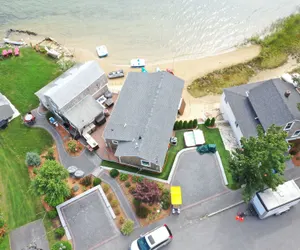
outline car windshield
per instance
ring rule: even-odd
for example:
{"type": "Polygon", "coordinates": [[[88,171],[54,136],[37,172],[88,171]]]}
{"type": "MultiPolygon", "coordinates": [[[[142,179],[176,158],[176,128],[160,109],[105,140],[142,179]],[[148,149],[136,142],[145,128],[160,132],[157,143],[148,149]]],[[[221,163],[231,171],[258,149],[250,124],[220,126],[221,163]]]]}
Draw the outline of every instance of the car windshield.
{"type": "Polygon", "coordinates": [[[145,237],[143,237],[137,240],[137,242],[138,246],[140,250],[150,250],[150,248],[146,241],[145,237]]]}

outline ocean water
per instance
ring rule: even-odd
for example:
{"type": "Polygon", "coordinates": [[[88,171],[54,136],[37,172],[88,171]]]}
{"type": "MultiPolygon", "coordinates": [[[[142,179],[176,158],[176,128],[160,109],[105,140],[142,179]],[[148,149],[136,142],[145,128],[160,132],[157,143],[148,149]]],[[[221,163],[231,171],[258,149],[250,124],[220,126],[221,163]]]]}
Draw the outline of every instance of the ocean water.
{"type": "Polygon", "coordinates": [[[174,0],[88,0],[84,1],[80,0],[12,0],[8,1],[0,0],[0,36],[5,34],[5,30],[9,28],[17,28],[30,30],[46,36],[50,36],[69,47],[88,49],[95,52],[95,46],[103,44],[107,45],[110,55],[116,63],[124,63],[135,57],[145,58],[149,62],[155,62],[176,59],[204,57],[224,52],[255,34],[261,32],[273,22],[278,19],[289,15],[299,9],[299,0],[174,0]]]}

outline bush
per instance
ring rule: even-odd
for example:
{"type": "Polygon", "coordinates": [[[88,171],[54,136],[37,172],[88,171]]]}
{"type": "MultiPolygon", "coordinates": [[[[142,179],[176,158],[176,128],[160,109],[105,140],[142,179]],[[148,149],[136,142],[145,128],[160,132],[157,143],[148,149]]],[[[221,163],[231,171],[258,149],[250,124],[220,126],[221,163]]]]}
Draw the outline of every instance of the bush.
{"type": "Polygon", "coordinates": [[[169,209],[170,205],[170,198],[171,200],[170,195],[170,193],[164,193],[161,197],[162,209],[166,210],[169,209]]]}
{"type": "Polygon", "coordinates": [[[101,184],[102,180],[99,178],[94,178],[93,182],[93,186],[96,186],[101,184]]]}
{"type": "Polygon", "coordinates": [[[185,121],[183,123],[183,127],[182,125],[183,129],[187,129],[188,127],[188,123],[189,122],[185,121]]]}
{"type": "Polygon", "coordinates": [[[103,188],[104,193],[107,193],[109,189],[109,185],[107,184],[103,184],[102,190],[103,188]]]}
{"type": "Polygon", "coordinates": [[[39,166],[41,162],[40,156],[37,153],[33,152],[27,152],[26,155],[25,164],[28,166],[39,166]]]}
{"type": "Polygon", "coordinates": [[[142,176],[138,176],[137,178],[137,182],[140,183],[142,183],[144,179],[144,177],[142,176]]]}
{"type": "Polygon", "coordinates": [[[86,176],[80,180],[80,184],[84,185],[86,187],[90,185],[91,185],[92,181],[92,177],[90,176],[86,176]]]}
{"type": "Polygon", "coordinates": [[[122,173],[120,173],[120,180],[122,181],[124,181],[128,180],[128,174],[122,173]]]}
{"type": "Polygon", "coordinates": [[[58,239],[60,239],[65,235],[65,231],[63,227],[62,227],[55,229],[54,234],[55,232],[55,237],[58,239]]]}
{"type": "Polygon", "coordinates": [[[71,244],[67,241],[58,241],[60,242],[56,242],[53,246],[52,244],[51,250],[62,250],[60,249],[67,250],[72,250],[72,248],[71,244]]]}
{"type": "Polygon", "coordinates": [[[55,160],[54,153],[54,149],[53,148],[49,148],[47,152],[47,153],[44,158],[47,160],[55,160]]]}
{"type": "Polygon", "coordinates": [[[135,192],[135,187],[131,186],[129,189],[129,192],[132,194],[136,193],[135,192]]]}
{"type": "Polygon", "coordinates": [[[115,208],[114,211],[114,212],[116,216],[120,215],[120,209],[119,208],[115,208]]]}
{"type": "Polygon", "coordinates": [[[164,184],[159,182],[157,184],[160,191],[162,191],[164,188],[164,184]]]}
{"type": "Polygon", "coordinates": [[[112,178],[116,178],[119,174],[119,171],[116,169],[111,169],[110,171],[110,175],[112,178]]]}
{"type": "Polygon", "coordinates": [[[113,197],[113,194],[111,193],[107,195],[107,199],[110,201],[112,201],[113,197]]]}
{"type": "Polygon", "coordinates": [[[129,188],[131,185],[132,184],[128,181],[125,182],[125,187],[129,188]]]}
{"type": "Polygon", "coordinates": [[[204,123],[204,124],[206,127],[210,126],[211,121],[210,118],[207,118],[204,123]]]}
{"type": "Polygon", "coordinates": [[[77,150],[77,144],[76,140],[72,140],[74,139],[71,140],[67,143],[68,149],[71,153],[75,153],[77,150]]]}
{"type": "Polygon", "coordinates": [[[77,192],[79,190],[79,186],[78,185],[74,185],[72,188],[73,193],[74,192],[77,192]]]}
{"type": "Polygon", "coordinates": [[[132,176],[132,182],[135,183],[137,182],[138,176],[134,176],[136,175],[132,176]]]}
{"type": "Polygon", "coordinates": [[[125,220],[124,217],[121,216],[119,219],[119,223],[122,225],[123,224],[125,220]]]}
{"type": "Polygon", "coordinates": [[[193,128],[193,121],[191,119],[188,123],[188,127],[189,129],[193,128]]]}
{"type": "Polygon", "coordinates": [[[213,127],[215,124],[215,118],[213,117],[210,122],[210,126],[213,127]]]}
{"type": "Polygon", "coordinates": [[[140,205],[142,206],[137,207],[136,210],[136,215],[140,218],[147,218],[148,215],[150,211],[149,210],[147,207],[140,205]]]}
{"type": "Polygon", "coordinates": [[[174,125],[173,130],[177,130],[178,128],[178,121],[175,121],[174,125]]]}
{"type": "Polygon", "coordinates": [[[53,219],[57,217],[58,215],[57,211],[55,210],[51,210],[47,212],[47,216],[49,219],[53,219]]]}
{"type": "Polygon", "coordinates": [[[35,175],[38,174],[38,168],[34,167],[36,168],[33,168],[33,172],[35,175]]]}
{"type": "Polygon", "coordinates": [[[4,227],[5,223],[5,221],[4,217],[2,213],[0,213],[0,229],[4,227]]]}
{"type": "Polygon", "coordinates": [[[116,200],[112,200],[110,203],[112,208],[114,208],[118,206],[119,204],[120,203],[116,200]]]}
{"type": "Polygon", "coordinates": [[[183,127],[183,122],[180,120],[178,123],[178,130],[181,130],[183,127]]]}
{"type": "Polygon", "coordinates": [[[136,208],[140,207],[141,203],[141,201],[134,198],[133,199],[133,204],[135,208],[136,208]]]}
{"type": "Polygon", "coordinates": [[[133,232],[134,228],[134,222],[131,220],[127,219],[123,224],[120,231],[121,231],[122,234],[128,236],[126,235],[130,235],[133,232]]]}
{"type": "Polygon", "coordinates": [[[170,190],[168,189],[163,189],[162,194],[165,195],[170,195],[170,190]]]}
{"type": "Polygon", "coordinates": [[[197,119],[194,119],[193,122],[193,128],[196,128],[198,124],[198,123],[197,119]]]}

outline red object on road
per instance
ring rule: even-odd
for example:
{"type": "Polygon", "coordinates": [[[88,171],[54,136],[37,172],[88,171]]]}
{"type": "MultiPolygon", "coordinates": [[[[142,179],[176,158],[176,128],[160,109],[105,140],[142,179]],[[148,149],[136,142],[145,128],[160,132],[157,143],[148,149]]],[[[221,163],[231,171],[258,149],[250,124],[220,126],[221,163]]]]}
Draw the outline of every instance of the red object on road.
{"type": "Polygon", "coordinates": [[[240,220],[240,217],[238,215],[234,218],[238,221],[240,220]]]}
{"type": "Polygon", "coordinates": [[[240,217],[239,220],[239,221],[243,222],[244,221],[244,217],[240,217]]]}

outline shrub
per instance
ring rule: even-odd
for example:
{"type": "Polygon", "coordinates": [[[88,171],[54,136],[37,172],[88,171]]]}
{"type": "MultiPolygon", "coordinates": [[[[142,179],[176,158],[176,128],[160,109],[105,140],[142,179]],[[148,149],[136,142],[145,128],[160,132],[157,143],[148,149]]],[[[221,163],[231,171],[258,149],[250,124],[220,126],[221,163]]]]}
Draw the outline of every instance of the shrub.
{"type": "Polygon", "coordinates": [[[170,195],[170,190],[168,189],[163,189],[162,194],[165,195],[170,195]]]}
{"type": "Polygon", "coordinates": [[[0,213],[0,229],[4,227],[5,223],[5,221],[4,217],[2,213],[0,213]]]}
{"type": "Polygon", "coordinates": [[[62,227],[55,229],[54,234],[55,232],[55,237],[59,239],[61,239],[65,234],[65,229],[62,227]]]}
{"type": "Polygon", "coordinates": [[[47,160],[55,160],[54,153],[54,149],[53,148],[49,148],[47,152],[47,153],[44,158],[47,160]]]}
{"type": "Polygon", "coordinates": [[[57,211],[55,210],[51,210],[47,212],[47,216],[49,219],[53,219],[57,217],[58,215],[57,211]]]}
{"type": "Polygon", "coordinates": [[[113,197],[113,194],[111,193],[107,195],[107,199],[110,201],[112,201],[113,197]]]}
{"type": "Polygon", "coordinates": [[[125,187],[129,188],[131,185],[132,184],[128,181],[125,182],[125,187]]]}
{"type": "Polygon", "coordinates": [[[123,224],[120,231],[121,231],[122,234],[128,236],[126,235],[130,235],[133,232],[134,228],[134,222],[131,220],[127,219],[123,224]]]}
{"type": "Polygon", "coordinates": [[[74,139],[71,140],[67,143],[68,149],[70,152],[75,153],[77,150],[77,144],[76,140],[72,140],[74,139]]]}
{"type": "Polygon", "coordinates": [[[133,194],[135,193],[135,189],[132,185],[129,189],[129,191],[132,195],[133,194]]]}
{"type": "Polygon", "coordinates": [[[183,122],[180,120],[178,123],[178,130],[181,130],[183,127],[183,122]]]}
{"type": "Polygon", "coordinates": [[[119,219],[119,223],[122,225],[123,224],[125,220],[124,217],[121,216],[119,219]]]}
{"type": "Polygon", "coordinates": [[[27,152],[26,155],[25,164],[28,166],[39,166],[41,162],[40,156],[37,153],[33,152],[27,152]]]}
{"type": "Polygon", "coordinates": [[[112,178],[116,178],[119,174],[119,171],[116,169],[111,169],[110,171],[110,175],[112,178]]]}
{"type": "Polygon", "coordinates": [[[132,176],[132,182],[135,183],[137,182],[138,176],[134,176],[136,175],[132,176]]]}
{"type": "Polygon", "coordinates": [[[215,118],[213,117],[210,121],[210,125],[212,128],[215,124],[215,118]]]}
{"type": "Polygon", "coordinates": [[[178,121],[175,121],[174,125],[173,130],[177,130],[178,128],[178,121]]]}
{"type": "Polygon", "coordinates": [[[210,122],[211,122],[210,118],[207,118],[204,123],[204,124],[206,127],[210,126],[210,122]]]}
{"type": "Polygon", "coordinates": [[[102,180],[99,178],[94,178],[93,182],[93,186],[96,186],[101,184],[102,180]]]}
{"type": "Polygon", "coordinates": [[[85,177],[81,179],[80,184],[81,184],[87,187],[87,186],[91,185],[92,181],[92,177],[90,176],[85,176],[85,177]]]}
{"type": "Polygon", "coordinates": [[[184,120],[182,128],[185,129],[189,128],[188,127],[188,124],[186,120],[185,122],[184,120]]]}
{"type": "Polygon", "coordinates": [[[120,173],[120,180],[122,181],[124,181],[128,180],[128,174],[122,173],[120,173]]]}
{"type": "Polygon", "coordinates": [[[78,185],[74,185],[72,188],[73,193],[74,192],[77,192],[79,190],[79,186],[78,185]]]}
{"type": "Polygon", "coordinates": [[[115,208],[114,211],[114,212],[116,216],[120,215],[120,209],[119,208],[115,208]]]}
{"type": "Polygon", "coordinates": [[[188,127],[189,129],[193,128],[193,121],[191,119],[188,123],[188,127]]]}
{"type": "Polygon", "coordinates": [[[72,248],[71,244],[67,241],[58,241],[60,242],[56,242],[53,246],[52,244],[51,250],[62,250],[60,249],[67,250],[72,250],[72,248]]]}
{"type": "Polygon", "coordinates": [[[134,198],[133,199],[133,204],[135,208],[136,208],[140,207],[141,203],[141,201],[134,198]]]}
{"type": "Polygon", "coordinates": [[[136,215],[140,218],[147,218],[148,215],[150,211],[149,210],[147,207],[140,205],[142,206],[137,207],[136,210],[136,215]]]}
{"type": "Polygon", "coordinates": [[[142,176],[138,176],[137,178],[137,182],[140,183],[142,183],[144,179],[144,177],[142,176]]]}
{"type": "Polygon", "coordinates": [[[141,183],[139,183],[136,185],[136,189],[134,194],[133,195],[136,199],[146,203],[152,203],[158,201],[160,196],[160,191],[156,182],[151,182],[146,179],[141,183]]]}
{"type": "Polygon", "coordinates": [[[109,189],[109,185],[107,184],[103,184],[102,190],[103,188],[104,193],[107,193],[109,189]]]}
{"type": "Polygon", "coordinates": [[[193,128],[196,128],[198,124],[198,123],[197,119],[194,119],[193,122],[193,128]]]}
{"type": "Polygon", "coordinates": [[[36,168],[33,168],[33,172],[35,175],[38,174],[38,168],[34,167],[36,168]]]}
{"type": "Polygon", "coordinates": [[[110,203],[112,208],[114,208],[118,206],[119,204],[120,203],[116,200],[112,200],[111,203],[110,203]]]}
{"type": "Polygon", "coordinates": [[[157,184],[160,191],[162,191],[164,188],[164,184],[159,182],[157,184]]]}
{"type": "Polygon", "coordinates": [[[171,200],[170,195],[170,193],[164,193],[161,197],[162,209],[167,210],[170,206],[170,198],[171,200]]]}

